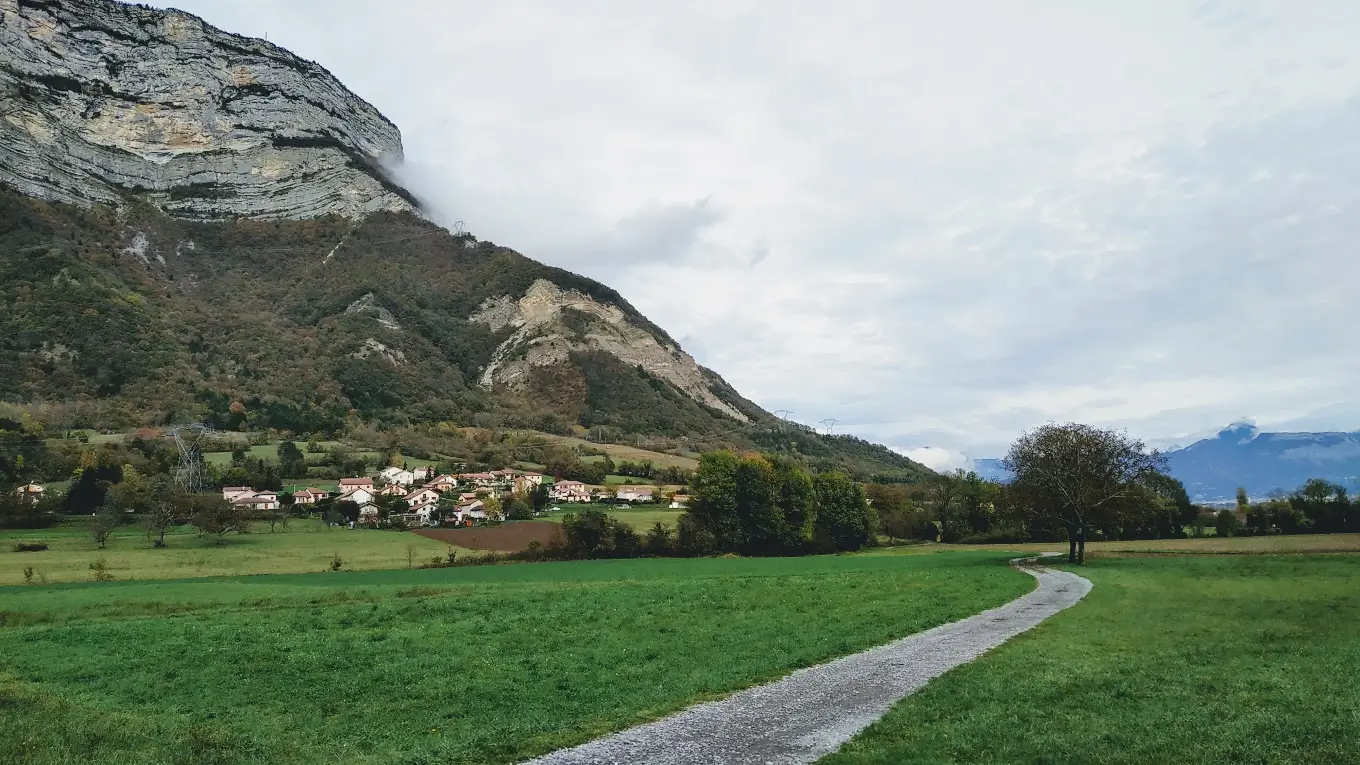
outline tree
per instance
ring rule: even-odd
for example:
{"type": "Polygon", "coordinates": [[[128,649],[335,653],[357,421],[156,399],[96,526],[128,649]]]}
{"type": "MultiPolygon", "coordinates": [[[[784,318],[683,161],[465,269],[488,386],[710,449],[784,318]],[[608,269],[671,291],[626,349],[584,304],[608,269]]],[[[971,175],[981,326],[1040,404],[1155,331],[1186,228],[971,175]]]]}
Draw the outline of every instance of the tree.
{"type": "Polygon", "coordinates": [[[959,484],[952,475],[936,475],[927,479],[922,488],[922,499],[925,506],[939,523],[940,531],[940,540],[944,542],[954,542],[960,537],[955,520],[955,510],[959,497],[959,484]]]}
{"type": "Polygon", "coordinates": [[[1155,451],[1148,452],[1143,443],[1120,432],[1074,423],[1060,425],[1049,424],[1024,433],[1010,448],[1002,464],[1014,477],[1011,485],[1020,500],[1012,505],[1026,520],[1056,521],[1067,527],[1069,543],[1069,562],[1083,564],[1085,543],[1091,528],[1119,525],[1124,514],[1148,512],[1147,503],[1129,501],[1148,491],[1144,482],[1164,465],[1164,458],[1155,451]]]}
{"type": "Polygon", "coordinates": [[[501,522],[504,518],[504,512],[500,498],[495,493],[483,499],[483,510],[489,522],[501,522]]]}
{"type": "Polygon", "coordinates": [[[154,547],[165,547],[164,537],[170,527],[182,522],[184,502],[168,497],[163,497],[153,501],[143,519],[143,524],[154,547]]]}
{"type": "Polygon", "coordinates": [[[528,520],[533,518],[532,510],[529,504],[522,499],[515,497],[506,506],[505,516],[507,520],[528,520]]]}
{"type": "Polygon", "coordinates": [[[1216,519],[1216,532],[1219,537],[1229,537],[1235,535],[1237,529],[1239,524],[1239,520],[1236,514],[1232,510],[1224,509],[1217,514],[1216,519]]]}
{"type": "Polygon", "coordinates": [[[550,491],[548,486],[540,483],[529,492],[528,499],[533,513],[538,514],[542,512],[548,507],[550,500],[550,491]]]}
{"type": "Polygon", "coordinates": [[[672,533],[670,528],[658,521],[648,530],[643,547],[647,553],[653,555],[663,555],[671,548],[672,533]]]}
{"type": "Polygon", "coordinates": [[[95,514],[91,526],[91,532],[95,542],[100,549],[105,548],[107,540],[111,534],[120,524],[122,520],[122,514],[115,502],[107,500],[95,514]]]}
{"type": "Polygon", "coordinates": [[[1250,508],[1250,503],[1247,492],[1244,487],[1238,487],[1236,491],[1236,505],[1238,512],[1245,515],[1250,508]]]}
{"type": "Polygon", "coordinates": [[[279,472],[282,477],[305,477],[307,473],[305,455],[296,445],[293,441],[282,441],[277,448],[277,455],[280,465],[279,472]]]}
{"type": "Polygon", "coordinates": [[[192,523],[204,534],[215,537],[215,544],[224,545],[227,533],[245,531],[248,520],[244,507],[215,496],[204,496],[195,498],[195,510],[192,523]]]}
{"type": "Polygon", "coordinates": [[[874,529],[874,519],[862,488],[843,473],[834,472],[818,474],[812,481],[816,499],[815,538],[821,547],[838,551],[856,551],[870,542],[874,529]]]}
{"type": "MultiPolygon", "coordinates": [[[[735,552],[741,543],[741,524],[737,507],[736,474],[738,463],[736,455],[730,452],[721,451],[701,454],[699,466],[691,485],[692,490],[691,499],[686,515],[693,519],[695,531],[703,530],[702,541],[712,544],[714,549],[723,552],[735,552]]],[[[696,542],[702,537],[695,535],[696,542]]],[[[682,537],[686,530],[682,527],[682,537]]]]}

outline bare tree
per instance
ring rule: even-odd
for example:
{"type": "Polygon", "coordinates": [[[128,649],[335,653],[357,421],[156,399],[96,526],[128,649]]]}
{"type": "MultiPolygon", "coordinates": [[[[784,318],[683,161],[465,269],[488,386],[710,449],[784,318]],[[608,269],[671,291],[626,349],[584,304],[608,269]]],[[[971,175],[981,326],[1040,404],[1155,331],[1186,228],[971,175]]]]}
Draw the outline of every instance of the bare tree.
{"type": "Polygon", "coordinates": [[[1014,503],[1014,510],[1025,520],[1059,522],[1067,528],[1069,540],[1069,562],[1084,563],[1084,549],[1088,531],[1095,525],[1115,526],[1124,514],[1146,508],[1148,503],[1131,501],[1146,492],[1143,483],[1162,468],[1166,459],[1156,451],[1148,451],[1143,443],[1122,432],[1074,423],[1049,424],[1024,433],[1011,447],[1003,462],[1004,466],[1015,477],[1011,485],[1020,501],[1014,503]]]}

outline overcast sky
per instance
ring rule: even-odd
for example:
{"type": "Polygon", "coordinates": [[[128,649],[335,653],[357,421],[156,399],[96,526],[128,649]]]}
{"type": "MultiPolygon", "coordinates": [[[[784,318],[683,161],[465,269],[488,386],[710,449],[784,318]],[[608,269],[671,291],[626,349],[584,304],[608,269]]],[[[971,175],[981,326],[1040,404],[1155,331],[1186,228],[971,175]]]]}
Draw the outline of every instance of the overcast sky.
{"type": "Polygon", "coordinates": [[[262,36],[322,64],[401,127],[412,183],[448,220],[461,219],[471,233],[607,282],[755,402],[808,423],[836,417],[838,430],[881,441],[940,467],[1001,453],[1019,431],[1054,419],[1118,426],[1159,446],[1188,443],[1240,417],[1254,417],[1263,429],[1360,429],[1360,2],[1299,0],[818,2],[711,2],[319,0],[179,0],[174,5],[233,32],[262,36]]]}

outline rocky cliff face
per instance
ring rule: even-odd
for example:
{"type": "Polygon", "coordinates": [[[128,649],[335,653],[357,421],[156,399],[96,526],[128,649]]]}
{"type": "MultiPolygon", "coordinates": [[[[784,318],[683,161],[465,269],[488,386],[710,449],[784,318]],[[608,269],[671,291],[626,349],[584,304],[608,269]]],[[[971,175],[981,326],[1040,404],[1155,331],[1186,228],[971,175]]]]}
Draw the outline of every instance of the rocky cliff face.
{"type": "Polygon", "coordinates": [[[485,388],[501,383],[514,387],[524,384],[533,368],[568,362],[572,351],[604,351],[631,366],[640,366],[650,374],[666,381],[700,404],[743,422],[750,419],[713,393],[712,382],[692,357],[677,346],[659,341],[651,332],[632,323],[622,310],[576,291],[565,290],[547,279],[538,279],[521,297],[506,295],[486,300],[470,320],[485,324],[496,332],[508,327],[514,331],[496,350],[480,381],[485,388]]]}
{"type": "Polygon", "coordinates": [[[267,42],[225,33],[190,15],[101,0],[0,0],[0,180],[28,195],[78,204],[118,203],[124,193],[140,193],[171,214],[183,218],[309,218],[334,213],[356,218],[377,211],[415,210],[414,199],[386,177],[383,168],[401,160],[400,133],[395,126],[320,67],[267,42]]]}

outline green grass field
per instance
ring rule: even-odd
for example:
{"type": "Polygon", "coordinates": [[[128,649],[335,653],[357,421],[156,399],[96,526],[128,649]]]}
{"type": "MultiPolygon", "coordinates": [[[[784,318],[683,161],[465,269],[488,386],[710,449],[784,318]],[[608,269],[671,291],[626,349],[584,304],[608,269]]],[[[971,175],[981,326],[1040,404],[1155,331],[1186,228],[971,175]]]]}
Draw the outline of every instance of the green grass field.
{"type": "Polygon", "coordinates": [[[664,715],[691,704],[967,615],[1014,598],[1032,587],[1032,580],[1004,566],[1004,557],[983,552],[933,556],[605,561],[201,580],[0,588],[0,763],[50,763],[228,765],[236,763],[510,763],[664,715]]]}
{"type": "Polygon", "coordinates": [[[266,524],[255,524],[252,533],[227,535],[227,545],[218,547],[188,526],[167,535],[167,548],[152,549],[143,532],[133,526],[117,530],[107,544],[107,549],[99,550],[85,526],[69,526],[41,530],[0,532],[0,585],[23,583],[23,568],[33,567],[35,581],[68,582],[92,580],[91,561],[104,560],[108,573],[117,579],[155,579],[271,573],[302,573],[328,570],[333,555],[341,555],[346,569],[363,570],[407,567],[407,545],[414,546],[417,563],[447,553],[448,546],[410,533],[390,531],[331,529],[320,521],[296,519],[272,534],[266,524]],[[48,542],[50,550],[40,552],[13,552],[16,541],[48,542]]]}
{"type": "Polygon", "coordinates": [[[1360,557],[1352,555],[1105,557],[1098,556],[1079,572],[1095,584],[1086,600],[975,662],[956,669],[898,705],[881,721],[824,762],[828,765],[882,765],[904,763],[1326,763],[1355,762],[1360,746],[1360,557]]]}
{"type": "Polygon", "coordinates": [[[562,511],[541,516],[543,520],[558,522],[569,512],[577,512],[588,508],[601,510],[627,523],[639,532],[645,532],[658,522],[670,527],[674,532],[679,516],[685,511],[669,509],[667,505],[639,505],[635,506],[617,505],[560,505],[562,511]]]}

